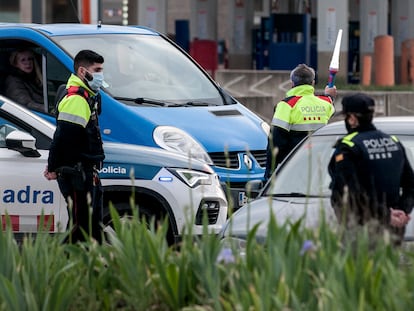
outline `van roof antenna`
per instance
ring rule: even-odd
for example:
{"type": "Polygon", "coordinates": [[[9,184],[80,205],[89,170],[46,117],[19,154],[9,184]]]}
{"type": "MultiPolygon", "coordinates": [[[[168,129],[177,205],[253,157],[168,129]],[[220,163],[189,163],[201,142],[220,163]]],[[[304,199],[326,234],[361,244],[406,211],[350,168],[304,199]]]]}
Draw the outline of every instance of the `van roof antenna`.
{"type": "Polygon", "coordinates": [[[102,27],[102,21],[100,20],[99,19],[97,27],[100,28],[102,27]]]}

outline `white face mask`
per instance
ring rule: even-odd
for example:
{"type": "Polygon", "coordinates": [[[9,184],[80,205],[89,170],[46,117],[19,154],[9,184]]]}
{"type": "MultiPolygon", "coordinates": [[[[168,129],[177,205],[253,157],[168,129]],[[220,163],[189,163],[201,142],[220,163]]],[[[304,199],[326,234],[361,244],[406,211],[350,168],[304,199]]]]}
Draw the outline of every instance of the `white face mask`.
{"type": "Polygon", "coordinates": [[[91,89],[95,91],[98,91],[103,84],[104,78],[103,72],[96,72],[92,73],[92,80],[90,81],[88,81],[88,83],[91,89]]]}

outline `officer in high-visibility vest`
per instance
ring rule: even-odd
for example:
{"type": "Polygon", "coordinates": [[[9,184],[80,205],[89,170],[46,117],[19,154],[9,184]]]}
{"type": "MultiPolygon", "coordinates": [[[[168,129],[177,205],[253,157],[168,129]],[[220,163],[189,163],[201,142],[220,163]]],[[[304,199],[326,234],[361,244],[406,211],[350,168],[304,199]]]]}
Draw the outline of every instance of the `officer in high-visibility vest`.
{"type": "Polygon", "coordinates": [[[342,99],[343,111],[348,135],[338,140],[328,168],[332,180],[331,185],[332,192],[331,202],[339,221],[349,228],[367,224],[380,225],[374,227],[377,233],[379,229],[388,228],[397,234],[397,242],[400,242],[404,234],[404,229],[410,218],[410,214],[414,204],[414,173],[407,158],[405,150],[397,137],[389,135],[377,129],[372,122],[375,109],[375,101],[370,97],[361,93],[346,96],[342,99]]]}
{"type": "Polygon", "coordinates": [[[277,104],[271,123],[271,129],[269,136],[267,151],[267,163],[266,167],[265,178],[269,178],[271,174],[277,166],[300,141],[310,133],[327,124],[330,118],[335,112],[333,102],[337,94],[336,87],[325,87],[325,95],[315,95],[314,82],[315,84],[315,73],[314,69],[304,64],[300,64],[296,68],[292,70],[290,76],[292,88],[287,93],[285,98],[277,104]]]}
{"type": "Polygon", "coordinates": [[[103,83],[103,69],[104,57],[90,50],[82,50],[74,57],[74,69],[76,74],[71,75],[66,86],[67,94],[60,102],[58,106],[57,125],[49,153],[48,165],[44,173],[45,177],[50,180],[57,179],[60,189],[68,204],[68,209],[70,210],[72,230],[69,236],[69,241],[75,242],[84,240],[85,234],[91,234],[96,239],[100,241],[101,236],[99,227],[101,196],[100,190],[101,186],[97,171],[101,168],[104,154],[98,122],[99,99],[98,92],[103,83]],[[88,227],[92,216],[92,228],[88,227]],[[93,214],[89,213],[90,207],[93,207],[93,214]],[[87,199],[92,197],[92,202],[87,199]]]}

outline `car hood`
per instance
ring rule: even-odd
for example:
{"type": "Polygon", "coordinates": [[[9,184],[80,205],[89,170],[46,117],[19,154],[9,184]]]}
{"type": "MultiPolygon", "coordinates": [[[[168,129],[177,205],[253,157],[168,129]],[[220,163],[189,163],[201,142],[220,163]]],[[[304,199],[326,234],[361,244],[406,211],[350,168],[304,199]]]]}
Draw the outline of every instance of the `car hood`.
{"type": "Polygon", "coordinates": [[[104,163],[118,163],[149,165],[159,167],[191,168],[198,170],[206,170],[206,164],[196,160],[188,158],[187,156],[167,151],[159,148],[136,145],[129,144],[104,142],[104,146],[105,158],[104,163]]]}
{"type": "Polygon", "coordinates": [[[130,107],[131,111],[143,117],[155,127],[159,125],[168,125],[177,127],[189,133],[206,148],[208,152],[221,152],[224,150],[232,151],[249,150],[262,150],[266,149],[267,141],[267,135],[261,127],[260,122],[264,122],[258,116],[249,114],[247,108],[239,104],[223,106],[191,107],[130,107]],[[168,113],[160,113],[160,109],[168,109],[168,113]]]}
{"type": "Polygon", "coordinates": [[[317,228],[321,223],[321,215],[324,215],[328,224],[334,225],[337,223],[333,209],[330,207],[328,198],[306,198],[286,197],[280,198],[260,197],[239,209],[229,218],[222,232],[223,237],[231,236],[236,237],[243,238],[247,236],[248,231],[258,224],[257,237],[262,238],[266,238],[268,223],[273,214],[277,223],[281,226],[288,221],[295,222],[302,218],[304,226],[308,228],[317,228]]]}
{"type": "MultiPolygon", "coordinates": [[[[337,223],[335,213],[331,207],[329,198],[308,198],[286,197],[280,198],[260,197],[236,211],[227,221],[221,233],[221,237],[235,237],[244,239],[247,235],[249,230],[258,224],[258,229],[256,234],[257,238],[262,239],[266,238],[269,220],[273,213],[276,221],[279,225],[283,225],[286,221],[295,222],[303,217],[303,223],[305,228],[316,228],[320,226],[321,222],[321,215],[324,215],[327,223],[334,227],[337,223]]],[[[412,217],[406,227],[405,236],[405,241],[414,241],[414,217],[412,217]]]]}
{"type": "Polygon", "coordinates": [[[102,168],[100,171],[100,177],[103,179],[128,179],[132,178],[150,180],[163,168],[179,168],[197,170],[212,174],[213,172],[209,166],[202,162],[192,159],[180,154],[174,153],[158,148],[118,143],[113,143],[105,142],[104,147],[105,157],[102,168]]]}

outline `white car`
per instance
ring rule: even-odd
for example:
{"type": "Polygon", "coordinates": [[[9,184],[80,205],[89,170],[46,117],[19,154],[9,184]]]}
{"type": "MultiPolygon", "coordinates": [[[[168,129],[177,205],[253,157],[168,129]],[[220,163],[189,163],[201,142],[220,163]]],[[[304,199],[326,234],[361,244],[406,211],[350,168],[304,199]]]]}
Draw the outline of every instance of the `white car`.
{"type": "MultiPolygon", "coordinates": [[[[255,200],[250,202],[238,210],[230,217],[221,234],[225,238],[237,240],[240,242],[246,239],[248,232],[257,224],[256,236],[260,240],[266,239],[269,219],[272,213],[280,226],[288,221],[294,222],[303,219],[302,223],[305,227],[312,228],[318,227],[321,223],[323,214],[327,223],[333,226],[337,225],[337,220],[330,202],[331,191],[329,187],[331,180],[328,170],[328,164],[334,151],[334,143],[346,134],[344,121],[338,121],[326,125],[302,141],[281,164],[255,200]]],[[[414,167],[414,117],[410,116],[400,117],[380,117],[373,120],[377,128],[389,134],[397,136],[405,147],[406,153],[412,167],[414,167]]],[[[411,219],[406,228],[405,241],[414,241],[414,215],[411,211],[411,219]]]]}
{"type": "MultiPolygon", "coordinates": [[[[201,234],[203,227],[203,214],[207,214],[209,232],[218,233],[226,221],[227,213],[227,201],[217,176],[207,164],[184,156],[157,148],[115,143],[105,143],[104,148],[106,156],[103,168],[100,173],[104,191],[104,203],[103,220],[105,224],[110,223],[109,204],[113,203],[120,215],[131,213],[130,196],[135,192],[135,204],[141,215],[155,217],[159,220],[169,218],[168,240],[172,243],[177,242],[186,226],[191,226],[192,234],[201,234]]],[[[31,112],[0,95],[0,212],[2,216],[3,230],[7,224],[6,220],[9,216],[14,233],[36,233],[39,229],[41,215],[45,215],[46,221],[52,225],[46,229],[52,232],[65,231],[68,223],[68,213],[65,201],[60,192],[56,181],[48,181],[42,175],[47,163],[48,151],[53,135],[55,127],[31,112]]]]}

